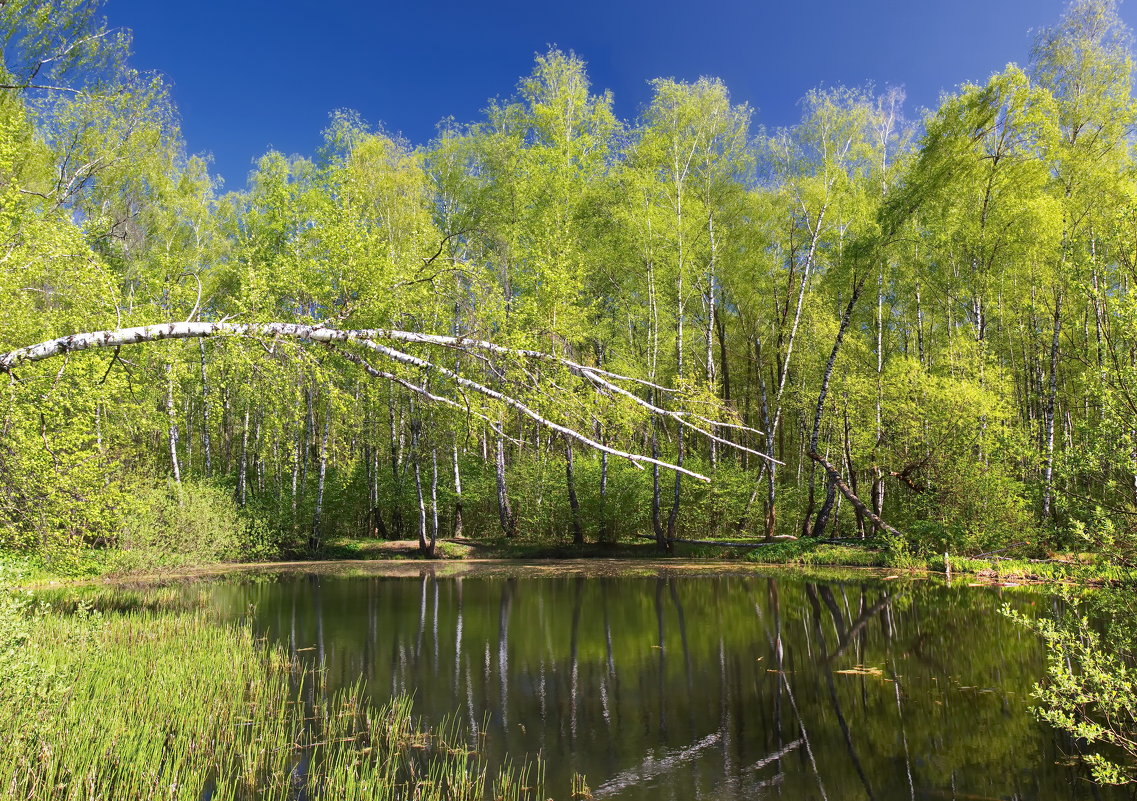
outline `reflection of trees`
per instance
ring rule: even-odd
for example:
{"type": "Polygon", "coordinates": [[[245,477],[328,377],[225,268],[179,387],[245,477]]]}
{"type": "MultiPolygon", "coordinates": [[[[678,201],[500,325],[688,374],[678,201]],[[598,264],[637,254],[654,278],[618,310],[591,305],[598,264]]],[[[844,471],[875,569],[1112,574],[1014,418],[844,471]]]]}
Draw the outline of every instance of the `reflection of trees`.
{"type": "MultiPolygon", "coordinates": [[[[893,685],[897,712],[897,720],[903,748],[906,775],[909,787],[909,796],[911,801],[915,801],[915,787],[913,779],[911,755],[909,749],[902,700],[901,679],[896,670],[896,658],[893,649],[893,639],[889,636],[886,647],[887,661],[886,661],[889,677],[893,685]]],[[[890,633],[894,630],[892,618],[892,610],[890,606],[885,611],[887,618],[887,629],[890,633]]],[[[864,598],[862,589],[862,606],[864,598]]]]}
{"type": "MultiPolygon", "coordinates": [[[[847,750],[852,763],[870,801],[875,798],[871,784],[862,764],[856,748],[845,716],[842,710],[832,671],[826,669],[824,673],[835,716],[840,727],[847,750]]],[[[821,653],[821,664],[826,664],[831,661],[821,623],[821,612],[818,602],[818,593],[813,584],[806,583],[806,593],[813,611],[813,619],[821,653]]],[[[825,598],[838,634],[839,642],[848,643],[847,632],[844,622],[828,588],[823,586],[819,593],[825,598]]]]}
{"type": "Polygon", "coordinates": [[[584,576],[577,576],[574,583],[574,594],[570,646],[571,678],[570,698],[571,708],[571,716],[570,728],[572,741],[576,742],[577,730],[577,721],[579,690],[579,632],[582,607],[584,576]]]}
{"type": "Polygon", "coordinates": [[[276,600],[266,592],[256,606],[263,621],[278,623],[307,659],[325,648],[330,682],[349,682],[362,665],[371,690],[384,701],[392,693],[413,692],[417,711],[436,721],[458,710],[472,732],[492,720],[487,746],[518,758],[549,753],[550,789],[557,795],[557,770],[580,769],[595,789],[616,776],[682,756],[644,785],[682,797],[749,797],[776,788],[785,797],[930,797],[956,786],[960,796],[1053,796],[1054,754],[1012,690],[1023,694],[1040,670],[1041,653],[1004,618],[993,613],[1000,601],[993,595],[917,585],[816,583],[732,577],[697,578],[664,574],[643,579],[595,580],[574,576],[522,581],[517,579],[468,577],[456,582],[430,574],[406,579],[376,579],[349,591],[349,583],[326,580],[276,600]],[[1038,763],[1041,777],[1006,768],[1038,763]]]}
{"type": "Polygon", "coordinates": [[[508,733],[509,669],[509,627],[513,596],[516,585],[516,579],[510,577],[502,585],[499,608],[498,643],[497,665],[500,688],[499,712],[501,728],[508,733]]]}

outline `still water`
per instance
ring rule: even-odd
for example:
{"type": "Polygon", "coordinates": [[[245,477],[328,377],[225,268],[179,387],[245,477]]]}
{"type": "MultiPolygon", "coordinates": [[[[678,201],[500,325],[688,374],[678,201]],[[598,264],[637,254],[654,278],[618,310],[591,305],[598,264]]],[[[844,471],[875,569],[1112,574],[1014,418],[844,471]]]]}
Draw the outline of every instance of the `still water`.
{"type": "Polygon", "coordinates": [[[399,693],[413,694],[418,712],[432,724],[456,715],[481,740],[492,761],[540,757],[546,762],[546,795],[566,800],[573,774],[583,774],[595,798],[630,799],[1056,799],[1133,798],[1132,792],[1096,789],[1077,765],[1077,744],[1034,720],[1028,711],[1031,687],[1046,671],[1042,644],[999,613],[1003,604],[1045,615],[1057,601],[1043,593],[872,579],[826,582],[754,573],[694,573],[651,569],[629,576],[584,566],[565,569],[491,569],[449,577],[425,567],[421,573],[346,577],[293,573],[216,586],[213,601],[236,617],[251,616],[255,627],[313,665],[324,666],[331,689],[363,681],[379,703],[399,693]]]}

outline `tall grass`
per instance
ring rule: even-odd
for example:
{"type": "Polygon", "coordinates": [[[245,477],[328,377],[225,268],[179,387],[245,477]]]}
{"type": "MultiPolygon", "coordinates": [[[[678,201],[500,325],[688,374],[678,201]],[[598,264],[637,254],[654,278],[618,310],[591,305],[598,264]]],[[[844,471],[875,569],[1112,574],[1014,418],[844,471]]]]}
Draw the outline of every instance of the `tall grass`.
{"type": "Polygon", "coordinates": [[[107,615],[38,610],[9,593],[0,599],[0,799],[99,799],[423,799],[540,798],[540,770],[511,769],[491,778],[478,753],[455,723],[428,730],[417,723],[405,697],[380,707],[368,702],[359,688],[326,696],[317,678],[306,677],[282,649],[257,641],[246,627],[219,624],[202,611],[147,612],[107,615]]]}

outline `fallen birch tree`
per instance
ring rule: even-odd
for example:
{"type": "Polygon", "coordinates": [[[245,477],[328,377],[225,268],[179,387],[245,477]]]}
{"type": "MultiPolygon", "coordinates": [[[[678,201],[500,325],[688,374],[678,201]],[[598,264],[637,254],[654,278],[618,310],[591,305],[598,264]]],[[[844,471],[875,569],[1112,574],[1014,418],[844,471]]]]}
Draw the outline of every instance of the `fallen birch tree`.
{"type": "MultiPolygon", "coordinates": [[[[507,407],[547,429],[597,451],[627,460],[642,470],[648,463],[709,483],[709,477],[676,464],[631,451],[619,450],[541,413],[521,399],[404,349],[407,344],[440,347],[473,354],[486,354],[560,366],[586,383],[592,390],[604,396],[625,398],[652,415],[670,420],[712,441],[772,461],[777,461],[765,453],[718,436],[691,420],[713,424],[717,422],[682,410],[667,409],[643,399],[620,384],[625,383],[667,395],[676,395],[676,390],[541,351],[510,347],[475,338],[429,334],[393,329],[337,329],[318,324],[279,323],[179,322],[70,334],[0,354],[0,371],[18,380],[16,369],[22,365],[92,349],[115,349],[115,359],[122,347],[172,340],[229,337],[265,341],[288,340],[322,346],[362,368],[370,377],[393,382],[432,402],[463,409],[484,420],[489,419],[465,403],[373,365],[350,348],[365,349],[396,364],[418,369],[427,376],[438,376],[460,392],[469,391],[507,407]]],[[[732,428],[763,434],[756,430],[733,424],[732,428]]]]}

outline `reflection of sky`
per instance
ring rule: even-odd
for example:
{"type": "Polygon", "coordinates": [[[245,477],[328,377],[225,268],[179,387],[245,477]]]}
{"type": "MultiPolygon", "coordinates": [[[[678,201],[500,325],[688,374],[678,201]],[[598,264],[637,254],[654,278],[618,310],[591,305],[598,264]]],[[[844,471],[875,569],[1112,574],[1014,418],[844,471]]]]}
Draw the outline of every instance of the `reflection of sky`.
{"type": "MultiPolygon", "coordinates": [[[[758,122],[775,127],[795,121],[796,103],[808,89],[824,85],[905,85],[913,108],[934,105],[940,93],[966,81],[981,81],[1009,61],[1026,62],[1031,30],[1055,23],[1065,4],[1060,0],[955,0],[949,3],[905,2],[898,0],[680,3],[676,0],[581,1],[572,3],[464,2],[363,3],[230,0],[185,4],[132,0],[109,0],[106,10],[110,23],[134,29],[137,67],[162,70],[173,84],[190,152],[212,152],[229,188],[241,188],[252,161],[271,146],[288,153],[313,154],[330,110],[350,107],[421,144],[430,139],[440,118],[452,116],[461,122],[475,120],[490,98],[510,95],[519,78],[531,70],[533,54],[552,44],[575,51],[589,63],[594,88],[613,90],[619,116],[630,119],[649,97],[647,81],[658,76],[692,80],[704,74],[723,78],[737,100],[759,108],[758,122]]],[[[1137,5],[1121,4],[1124,17],[1137,21],[1137,5]]]]}
{"type": "MultiPolygon", "coordinates": [[[[1004,599],[994,592],[948,589],[928,584],[818,584],[753,577],[529,578],[477,577],[437,579],[428,573],[412,578],[285,577],[280,583],[218,588],[218,601],[238,615],[255,603],[257,623],[307,659],[324,660],[333,688],[364,677],[379,702],[396,693],[414,693],[416,709],[434,723],[456,713],[469,730],[483,733],[493,757],[544,754],[550,796],[565,797],[573,772],[584,774],[599,798],[752,798],[778,787],[786,798],[991,798],[1090,798],[1092,787],[1059,761],[1062,740],[1026,712],[1031,687],[1045,669],[1041,645],[997,612],[1004,599]]],[[[1037,596],[1011,596],[1027,610],[1037,596]]]]}

